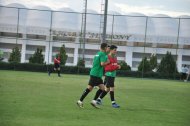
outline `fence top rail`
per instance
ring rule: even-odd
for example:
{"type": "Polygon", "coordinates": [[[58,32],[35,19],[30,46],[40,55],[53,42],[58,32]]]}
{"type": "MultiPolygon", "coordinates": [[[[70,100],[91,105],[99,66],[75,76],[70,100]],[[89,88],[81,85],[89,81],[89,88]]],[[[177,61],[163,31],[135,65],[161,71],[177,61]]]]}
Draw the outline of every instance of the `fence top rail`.
{"type": "MultiPolygon", "coordinates": [[[[148,16],[144,15],[146,16],[142,16],[138,15],[140,16],[135,15],[123,14],[106,14],[109,16],[122,16],[131,17],[135,17],[150,18],[164,18],[179,19],[190,19],[190,17],[173,17],[167,16],[169,17],[159,16],[148,16]]],[[[20,10],[20,9],[29,10],[45,11],[57,12],[70,13],[80,14],[84,14],[86,13],[81,12],[69,11],[65,11],[51,10],[47,10],[37,9],[27,8],[13,7],[4,6],[0,5],[0,7],[7,8],[14,8],[20,10]]],[[[87,12],[86,14],[96,15],[102,15],[104,14],[92,13],[87,12]]]]}

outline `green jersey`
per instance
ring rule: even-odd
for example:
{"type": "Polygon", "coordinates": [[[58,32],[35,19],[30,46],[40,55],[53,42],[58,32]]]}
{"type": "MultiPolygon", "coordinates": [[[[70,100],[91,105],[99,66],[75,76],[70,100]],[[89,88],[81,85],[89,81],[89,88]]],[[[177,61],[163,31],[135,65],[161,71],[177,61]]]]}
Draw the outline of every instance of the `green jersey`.
{"type": "Polygon", "coordinates": [[[103,76],[103,72],[104,68],[105,67],[101,66],[101,62],[106,62],[107,60],[107,56],[105,52],[99,51],[94,57],[93,61],[93,65],[90,72],[90,75],[98,77],[102,77],[103,76]]]}
{"type": "Polygon", "coordinates": [[[115,71],[109,72],[109,71],[104,74],[107,75],[105,76],[116,77],[116,69],[115,71]]]}

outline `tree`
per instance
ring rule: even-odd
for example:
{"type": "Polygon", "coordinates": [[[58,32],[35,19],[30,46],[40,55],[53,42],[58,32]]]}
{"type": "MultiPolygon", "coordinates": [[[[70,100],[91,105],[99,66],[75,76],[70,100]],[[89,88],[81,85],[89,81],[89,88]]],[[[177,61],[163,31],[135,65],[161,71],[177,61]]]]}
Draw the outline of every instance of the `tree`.
{"type": "Polygon", "coordinates": [[[121,70],[126,70],[131,71],[131,67],[124,61],[120,61],[122,62],[119,62],[119,64],[121,67],[120,71],[121,70]]]}
{"type": "Polygon", "coordinates": [[[32,57],[29,58],[29,63],[33,63],[42,64],[44,63],[44,58],[42,54],[42,49],[38,48],[37,49],[35,53],[34,53],[32,57]]]}
{"type": "Polygon", "coordinates": [[[151,71],[151,68],[150,63],[147,59],[147,57],[144,57],[140,63],[138,67],[138,71],[142,71],[146,73],[147,72],[151,71]]]}
{"type": "Polygon", "coordinates": [[[65,45],[61,45],[63,46],[60,48],[60,55],[61,61],[61,65],[65,66],[68,56],[66,53],[65,45]]]}
{"type": "Polygon", "coordinates": [[[4,51],[0,50],[0,60],[1,62],[4,58],[3,57],[3,52],[4,51]]]}
{"type": "Polygon", "coordinates": [[[85,67],[85,61],[84,60],[80,58],[79,60],[78,58],[77,66],[80,67],[85,67]]]}
{"type": "Polygon", "coordinates": [[[152,56],[151,54],[150,61],[150,67],[152,71],[154,69],[157,68],[157,57],[154,53],[152,56]]]}
{"type": "Polygon", "coordinates": [[[9,58],[8,60],[9,62],[13,62],[20,63],[21,57],[21,52],[18,47],[19,46],[17,46],[13,48],[9,58]]]}
{"type": "Polygon", "coordinates": [[[163,57],[160,63],[158,70],[158,72],[166,74],[172,74],[176,72],[177,72],[176,66],[177,68],[176,63],[176,62],[171,54],[172,53],[167,51],[166,55],[163,57]]]}

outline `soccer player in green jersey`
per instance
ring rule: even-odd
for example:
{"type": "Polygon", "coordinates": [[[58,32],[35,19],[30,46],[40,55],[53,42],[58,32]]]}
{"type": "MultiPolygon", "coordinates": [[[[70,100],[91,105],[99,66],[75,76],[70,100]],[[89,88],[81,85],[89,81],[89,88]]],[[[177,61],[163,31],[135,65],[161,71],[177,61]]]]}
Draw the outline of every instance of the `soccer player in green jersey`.
{"type": "MultiPolygon", "coordinates": [[[[103,74],[104,66],[110,63],[109,62],[107,59],[106,52],[106,50],[108,45],[106,44],[108,43],[102,43],[100,49],[99,53],[98,51],[97,53],[94,57],[93,61],[93,65],[90,72],[90,77],[88,85],[84,92],[82,94],[80,98],[77,102],[77,105],[82,108],[83,108],[83,101],[85,97],[89,94],[89,92],[93,90],[94,86],[98,86],[103,92],[105,89],[102,78],[103,74]]],[[[95,95],[94,100],[91,101],[91,105],[96,108],[99,108],[96,102],[96,100],[99,96],[101,92],[97,92],[95,95]]]]}
{"type": "MultiPolygon", "coordinates": [[[[107,55],[109,54],[110,50],[110,45],[108,45],[106,51],[106,58],[108,58],[107,55]]],[[[103,91],[100,89],[96,92],[99,92],[101,95],[100,91],[101,92],[103,91]]],[[[104,77],[104,81],[103,82],[105,86],[106,81],[104,77]]],[[[105,69],[103,73],[104,75],[105,77],[105,69]]],[[[97,86],[93,87],[96,88],[96,87],[97,86]]]]}

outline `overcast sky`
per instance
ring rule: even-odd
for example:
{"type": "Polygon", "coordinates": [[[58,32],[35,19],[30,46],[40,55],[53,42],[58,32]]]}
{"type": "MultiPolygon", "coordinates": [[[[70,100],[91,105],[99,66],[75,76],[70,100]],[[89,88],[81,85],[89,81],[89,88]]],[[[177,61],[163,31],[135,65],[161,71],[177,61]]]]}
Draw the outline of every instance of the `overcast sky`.
{"type": "MultiPolygon", "coordinates": [[[[119,13],[124,14],[126,14],[131,12],[142,13],[146,15],[160,14],[164,14],[175,17],[181,15],[189,15],[190,17],[190,0],[109,0],[109,4],[108,10],[121,12],[119,13]]],[[[40,5],[48,6],[54,10],[64,7],[68,7],[78,12],[82,12],[83,5],[83,1],[85,0],[0,0],[0,4],[2,5],[6,5],[12,3],[19,3],[24,5],[29,8],[32,8],[33,6],[40,5]]],[[[101,3],[102,0],[88,0],[88,9],[91,9],[96,11],[99,13],[100,13],[101,3]]]]}

